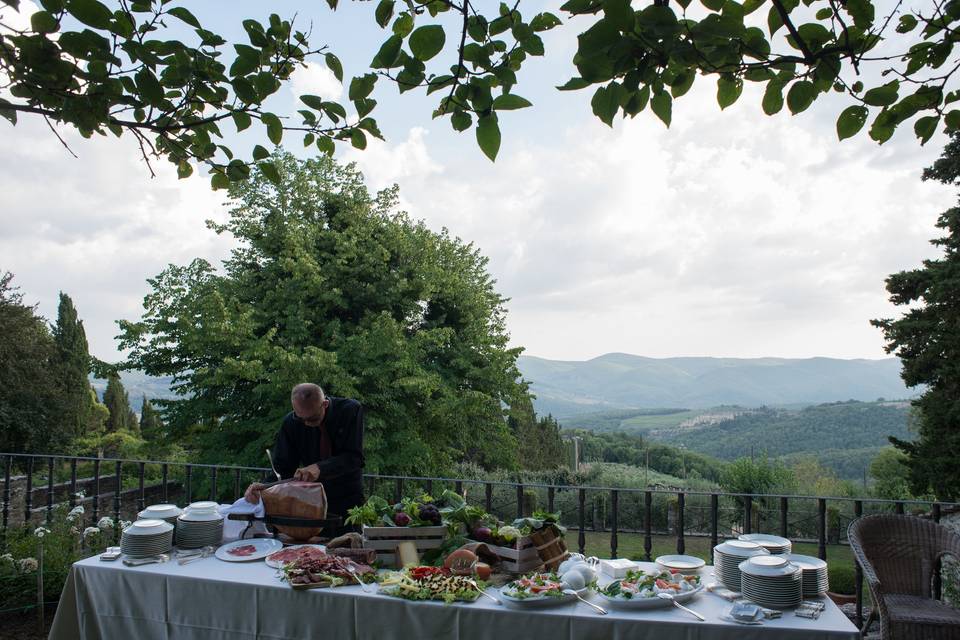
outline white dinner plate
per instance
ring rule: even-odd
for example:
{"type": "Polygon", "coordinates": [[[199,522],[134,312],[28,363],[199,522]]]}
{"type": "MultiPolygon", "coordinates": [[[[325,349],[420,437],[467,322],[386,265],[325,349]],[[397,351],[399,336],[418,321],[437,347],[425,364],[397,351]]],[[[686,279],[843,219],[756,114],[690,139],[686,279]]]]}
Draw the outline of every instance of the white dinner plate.
{"type": "MultiPolygon", "coordinates": [[[[303,544],[301,545],[292,545],[284,548],[289,549],[294,549],[304,547],[316,547],[323,551],[327,550],[324,545],[316,544],[303,544]]],[[[265,562],[270,568],[281,569],[284,563],[265,557],[265,562]]],[[[277,549],[267,554],[268,556],[280,549],[277,549]]]]}
{"type": "Polygon", "coordinates": [[[263,559],[268,555],[277,551],[283,547],[282,543],[278,540],[270,538],[263,539],[239,540],[220,546],[215,553],[215,557],[221,560],[229,562],[245,562],[263,559]],[[256,548],[250,555],[238,556],[230,553],[231,550],[250,545],[256,548]]]}
{"type": "Polygon", "coordinates": [[[706,565],[704,560],[697,557],[685,555],[665,555],[656,558],[655,563],[659,566],[667,570],[675,570],[687,575],[695,574],[706,565]]]}

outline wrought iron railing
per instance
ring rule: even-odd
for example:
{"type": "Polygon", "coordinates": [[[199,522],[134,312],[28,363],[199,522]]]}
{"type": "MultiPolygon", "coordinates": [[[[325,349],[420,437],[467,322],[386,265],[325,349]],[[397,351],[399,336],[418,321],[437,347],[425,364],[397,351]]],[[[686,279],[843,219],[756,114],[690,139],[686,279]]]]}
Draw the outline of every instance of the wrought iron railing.
{"type": "MultiPolygon", "coordinates": [[[[919,501],[893,501],[881,499],[794,495],[742,494],[669,488],[626,488],[464,478],[422,477],[366,474],[366,491],[398,502],[405,496],[421,492],[434,494],[448,487],[504,519],[528,515],[536,508],[563,512],[563,524],[576,533],[576,550],[617,557],[622,536],[642,536],[642,552],[632,555],[651,561],[655,541],[667,537],[675,540],[676,553],[685,553],[689,539],[709,539],[710,551],[723,539],[750,532],[775,533],[792,540],[816,545],[817,555],[826,561],[829,545],[846,545],[846,530],[849,522],[871,512],[913,513],[939,521],[945,510],[960,511],[960,504],[919,501]],[[596,547],[600,535],[608,539],[609,553],[596,547]]],[[[269,476],[270,468],[140,460],[28,454],[0,453],[4,474],[0,533],[17,524],[50,520],[58,503],[74,507],[80,499],[89,504],[92,523],[108,513],[118,520],[142,510],[149,502],[189,502],[199,498],[230,502],[240,497],[248,483],[269,476]]],[[[857,619],[862,621],[862,574],[859,566],[854,566],[857,619]]],[[[940,581],[935,583],[936,597],[940,597],[940,581]]]]}

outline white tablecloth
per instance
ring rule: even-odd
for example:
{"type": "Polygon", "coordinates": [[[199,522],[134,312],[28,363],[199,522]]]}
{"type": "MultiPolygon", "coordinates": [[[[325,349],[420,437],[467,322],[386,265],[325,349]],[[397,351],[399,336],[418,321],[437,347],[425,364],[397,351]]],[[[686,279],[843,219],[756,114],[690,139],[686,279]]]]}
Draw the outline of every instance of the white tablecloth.
{"type": "MultiPolygon", "coordinates": [[[[410,640],[422,638],[440,638],[456,640],[500,638],[567,640],[640,640],[764,640],[791,639],[821,640],[858,639],[857,629],[830,600],[818,621],[797,617],[791,612],[758,626],[738,625],[718,618],[729,603],[714,594],[702,593],[689,606],[707,617],[703,623],[676,608],[636,611],[609,608],[610,614],[602,617],[580,602],[546,608],[520,610],[497,605],[483,597],[476,602],[448,605],[437,602],[413,602],[378,594],[365,594],[356,586],[294,592],[265,562],[229,563],[209,558],[180,567],[176,562],[132,568],[118,562],[102,562],[95,557],[74,564],[67,581],[50,634],[52,640],[86,640],[132,638],[139,640],[230,640],[249,639],[278,640],[333,639],[410,640]]],[[[605,602],[594,594],[591,600],[604,606],[605,602]]]]}

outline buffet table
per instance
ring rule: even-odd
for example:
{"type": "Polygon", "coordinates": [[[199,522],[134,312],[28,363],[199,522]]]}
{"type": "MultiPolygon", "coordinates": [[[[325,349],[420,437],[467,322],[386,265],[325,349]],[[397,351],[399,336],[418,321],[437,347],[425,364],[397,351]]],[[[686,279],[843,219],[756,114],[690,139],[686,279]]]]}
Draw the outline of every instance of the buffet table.
{"type": "Polygon", "coordinates": [[[503,638],[585,640],[593,639],[720,640],[768,640],[791,638],[814,640],[858,639],[857,629],[829,599],[819,620],[803,619],[786,610],[782,617],[756,626],[741,625],[719,619],[728,602],[706,591],[687,605],[707,618],[704,623],[675,608],[631,612],[610,607],[596,594],[590,600],[608,608],[609,614],[603,617],[582,603],[520,610],[497,605],[484,597],[473,603],[447,605],[437,602],[415,602],[362,591],[359,585],[297,592],[278,579],[277,572],[262,561],[230,564],[211,557],[183,566],[173,562],[133,567],[92,557],[77,563],[71,569],[50,634],[52,640],[90,640],[134,637],[143,640],[236,640],[240,639],[301,640],[314,637],[386,640],[420,638],[468,639],[503,638]]]}

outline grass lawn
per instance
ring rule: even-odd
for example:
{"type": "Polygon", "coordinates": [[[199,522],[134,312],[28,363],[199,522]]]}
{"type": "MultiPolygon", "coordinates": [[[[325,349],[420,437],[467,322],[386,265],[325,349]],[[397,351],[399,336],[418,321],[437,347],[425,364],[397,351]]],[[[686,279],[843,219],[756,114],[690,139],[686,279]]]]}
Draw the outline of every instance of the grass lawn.
{"type": "MultiPolygon", "coordinates": [[[[852,593],[854,582],[854,563],[852,551],[848,545],[827,545],[827,560],[831,586],[831,590],[838,589],[852,593]]],[[[645,560],[644,545],[644,536],[640,534],[622,534],[618,535],[617,556],[638,560],[645,560]]],[[[601,532],[586,532],[585,553],[603,558],[610,556],[610,534],[601,532]]],[[[711,546],[709,538],[695,537],[685,537],[685,554],[699,557],[710,563],[711,546]]],[[[653,536],[651,558],[676,553],[676,538],[669,536],[653,536]]],[[[794,553],[817,557],[818,553],[818,544],[802,543],[794,543],[793,548],[794,553]]],[[[567,537],[568,545],[572,550],[576,550],[578,543],[576,530],[570,530],[567,537]]]]}

